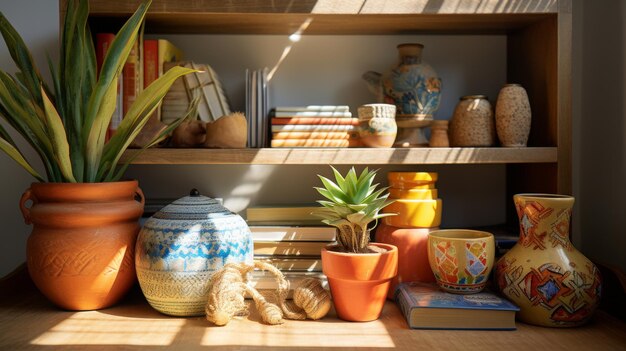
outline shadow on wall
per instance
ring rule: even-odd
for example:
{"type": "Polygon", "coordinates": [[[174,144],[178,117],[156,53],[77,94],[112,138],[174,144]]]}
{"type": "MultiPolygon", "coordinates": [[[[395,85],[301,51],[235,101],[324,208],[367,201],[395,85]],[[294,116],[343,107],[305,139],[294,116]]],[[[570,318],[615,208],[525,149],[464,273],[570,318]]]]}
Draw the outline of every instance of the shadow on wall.
{"type": "Polygon", "coordinates": [[[626,239],[623,221],[626,205],[623,199],[626,197],[626,136],[625,79],[626,81],[624,44],[626,39],[626,4],[619,0],[609,0],[600,2],[583,1],[583,22],[582,115],[580,132],[581,136],[581,168],[580,214],[582,241],[582,249],[589,257],[603,263],[618,266],[626,272],[626,256],[622,254],[622,248],[626,246],[626,239]]]}

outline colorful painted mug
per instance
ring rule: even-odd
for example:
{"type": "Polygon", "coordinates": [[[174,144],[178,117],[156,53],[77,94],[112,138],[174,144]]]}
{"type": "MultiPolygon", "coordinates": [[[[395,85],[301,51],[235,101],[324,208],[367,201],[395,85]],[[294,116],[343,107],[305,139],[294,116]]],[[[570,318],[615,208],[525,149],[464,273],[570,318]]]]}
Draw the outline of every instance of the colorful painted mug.
{"type": "Polygon", "coordinates": [[[466,294],[481,292],[485,286],[494,263],[495,255],[495,243],[493,234],[481,231],[461,229],[448,229],[429,232],[428,241],[428,253],[429,263],[439,286],[444,290],[453,293],[466,294]]]}

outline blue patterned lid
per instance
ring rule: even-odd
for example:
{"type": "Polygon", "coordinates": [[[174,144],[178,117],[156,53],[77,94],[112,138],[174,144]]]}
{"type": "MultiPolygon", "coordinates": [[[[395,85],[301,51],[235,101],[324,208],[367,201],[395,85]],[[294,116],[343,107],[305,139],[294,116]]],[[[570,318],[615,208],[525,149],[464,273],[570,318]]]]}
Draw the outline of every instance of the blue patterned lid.
{"type": "Polygon", "coordinates": [[[176,220],[204,220],[213,219],[221,217],[234,216],[239,216],[232,212],[222,205],[216,200],[206,196],[202,196],[197,189],[192,189],[189,196],[186,196],[179,199],[166,206],[152,216],[154,218],[176,220]]]}

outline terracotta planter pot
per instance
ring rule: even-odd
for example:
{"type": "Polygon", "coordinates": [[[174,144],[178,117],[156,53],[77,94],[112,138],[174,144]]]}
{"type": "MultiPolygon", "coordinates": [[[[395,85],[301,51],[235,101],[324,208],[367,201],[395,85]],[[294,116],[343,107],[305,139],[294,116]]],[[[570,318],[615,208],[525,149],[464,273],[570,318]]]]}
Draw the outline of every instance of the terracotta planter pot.
{"type": "Polygon", "coordinates": [[[378,226],[376,232],[376,241],[396,246],[398,250],[398,273],[391,281],[390,287],[387,298],[394,299],[395,289],[398,283],[415,281],[426,282],[435,282],[435,278],[429,264],[428,257],[428,232],[439,228],[400,228],[387,225],[381,222],[378,226]]]}
{"type": "Polygon", "coordinates": [[[378,243],[370,243],[373,245],[388,250],[382,253],[370,253],[360,254],[331,251],[326,248],[322,249],[322,268],[328,279],[335,309],[339,318],[349,321],[370,321],[378,319],[382,311],[391,279],[397,274],[398,254],[398,249],[393,245],[378,243]]]}
{"type": "Polygon", "coordinates": [[[144,198],[136,180],[105,183],[33,183],[20,199],[20,208],[27,224],[33,223],[33,229],[27,243],[27,263],[30,275],[37,287],[47,298],[60,307],[71,310],[88,310],[105,308],[117,302],[135,282],[134,248],[139,226],[138,220],[143,211],[144,198]],[[26,205],[29,199],[33,203],[29,209],[26,205]],[[141,203],[135,200],[136,195],[141,196],[141,203]]]}

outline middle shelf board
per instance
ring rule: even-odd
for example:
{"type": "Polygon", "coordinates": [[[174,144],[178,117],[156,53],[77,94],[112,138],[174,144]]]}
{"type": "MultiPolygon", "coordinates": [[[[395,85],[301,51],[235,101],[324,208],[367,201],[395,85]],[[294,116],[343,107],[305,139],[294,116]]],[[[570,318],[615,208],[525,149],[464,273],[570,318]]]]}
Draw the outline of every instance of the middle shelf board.
{"type": "MultiPolygon", "coordinates": [[[[557,163],[557,147],[547,147],[505,148],[500,147],[486,148],[432,148],[424,147],[422,148],[273,148],[249,149],[186,149],[158,148],[146,150],[133,160],[132,164],[265,164],[270,165],[331,164],[362,165],[375,164],[495,164],[518,163],[557,163]]],[[[128,150],[124,155],[121,162],[127,162],[138,150],[128,150]]]]}

